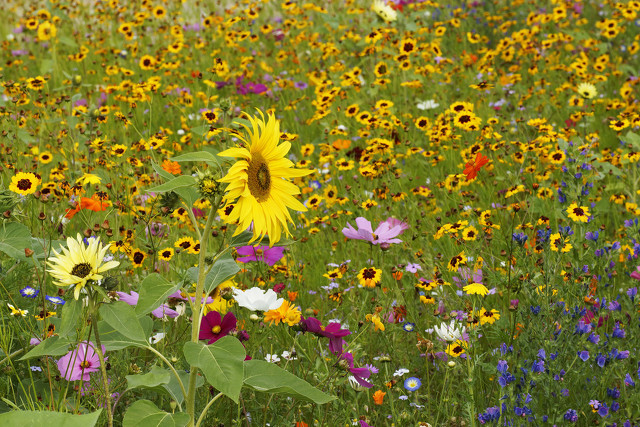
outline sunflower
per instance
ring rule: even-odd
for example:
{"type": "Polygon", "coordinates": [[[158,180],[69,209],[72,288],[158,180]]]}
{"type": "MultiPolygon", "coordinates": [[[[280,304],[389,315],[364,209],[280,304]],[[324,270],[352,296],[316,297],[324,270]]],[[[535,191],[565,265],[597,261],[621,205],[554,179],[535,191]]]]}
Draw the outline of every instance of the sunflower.
{"type": "Polygon", "coordinates": [[[105,254],[110,245],[103,247],[101,242],[96,238],[91,239],[87,247],[84,245],[82,237],[78,234],[76,240],[71,237],[67,238],[67,248],[61,247],[62,254],[53,250],[55,255],[47,264],[49,267],[48,271],[56,280],[52,283],[57,286],[75,286],[74,296],[76,300],[79,298],[80,290],[85,287],[88,281],[97,281],[103,278],[102,273],[118,266],[119,261],[109,261],[103,264],[105,254]]]}
{"type": "Polygon", "coordinates": [[[9,190],[15,193],[25,196],[36,192],[36,188],[41,184],[41,178],[39,175],[29,172],[27,173],[23,172],[19,172],[14,176],[12,177],[11,182],[9,186],[9,190]]]}
{"type": "Polygon", "coordinates": [[[219,156],[240,158],[220,181],[228,184],[224,198],[228,202],[234,202],[235,206],[226,222],[239,224],[234,236],[247,229],[253,224],[253,240],[269,235],[271,246],[280,240],[283,228],[287,235],[291,235],[287,226],[288,222],[294,223],[288,210],[304,211],[308,210],[294,196],[300,193],[299,188],[287,179],[308,175],[312,171],[293,168],[293,163],[285,157],[292,145],[288,142],[279,143],[279,123],[272,114],[267,115],[269,120],[265,122],[263,113],[259,111],[261,118],[248,116],[252,129],[245,125],[248,134],[239,137],[247,146],[231,148],[219,153],[219,156]]]}

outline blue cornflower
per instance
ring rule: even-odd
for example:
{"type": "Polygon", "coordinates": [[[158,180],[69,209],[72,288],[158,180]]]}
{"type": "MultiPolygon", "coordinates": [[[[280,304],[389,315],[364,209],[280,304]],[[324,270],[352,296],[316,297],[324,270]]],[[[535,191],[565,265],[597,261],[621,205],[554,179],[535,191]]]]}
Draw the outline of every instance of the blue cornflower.
{"type": "Polygon", "coordinates": [[[589,352],[587,351],[582,351],[578,352],[578,355],[582,361],[587,361],[589,358],[589,352]]]}
{"type": "Polygon", "coordinates": [[[34,298],[39,294],[39,290],[29,286],[26,287],[20,290],[21,295],[24,297],[30,298],[34,298]]]}
{"type": "Polygon", "coordinates": [[[65,304],[65,300],[59,297],[55,296],[48,296],[47,294],[46,298],[48,301],[54,304],[59,305],[63,305],[65,304]]]}
{"type": "Polygon", "coordinates": [[[404,382],[404,388],[408,391],[414,391],[418,390],[421,386],[421,380],[415,377],[409,377],[411,378],[407,378],[404,382]]]}
{"type": "Polygon", "coordinates": [[[531,309],[532,314],[536,315],[540,313],[541,308],[538,304],[538,306],[530,306],[530,311],[531,309]]]}

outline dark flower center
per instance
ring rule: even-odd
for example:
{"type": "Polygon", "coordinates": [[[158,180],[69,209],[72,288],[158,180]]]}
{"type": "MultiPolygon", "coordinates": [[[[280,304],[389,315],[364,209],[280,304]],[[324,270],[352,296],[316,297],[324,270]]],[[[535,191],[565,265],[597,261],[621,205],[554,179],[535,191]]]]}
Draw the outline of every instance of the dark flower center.
{"type": "Polygon", "coordinates": [[[372,268],[368,268],[363,271],[363,278],[367,279],[371,279],[375,278],[376,273],[375,270],[371,269],[372,268]]]}
{"type": "Polygon", "coordinates": [[[82,279],[90,274],[92,270],[92,266],[88,263],[81,263],[76,265],[75,265],[71,271],[71,274],[82,279]]]}
{"type": "Polygon", "coordinates": [[[267,163],[259,156],[254,156],[254,159],[250,163],[247,171],[248,177],[248,186],[251,193],[256,199],[259,202],[263,202],[267,200],[269,196],[271,188],[271,178],[269,169],[267,163]]]}
{"type": "Polygon", "coordinates": [[[32,186],[32,182],[28,179],[22,179],[18,182],[17,186],[20,190],[24,191],[29,190],[32,186]]]}
{"type": "Polygon", "coordinates": [[[133,257],[133,259],[134,263],[139,264],[144,260],[144,254],[141,252],[136,252],[133,257]]]}

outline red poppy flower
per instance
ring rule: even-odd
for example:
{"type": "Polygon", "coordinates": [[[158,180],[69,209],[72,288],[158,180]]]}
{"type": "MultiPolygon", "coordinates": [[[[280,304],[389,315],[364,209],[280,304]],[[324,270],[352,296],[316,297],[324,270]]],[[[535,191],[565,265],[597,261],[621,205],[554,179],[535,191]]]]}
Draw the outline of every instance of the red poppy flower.
{"type": "Polygon", "coordinates": [[[488,163],[489,158],[485,156],[480,153],[477,153],[476,157],[473,162],[468,162],[465,166],[463,173],[466,175],[468,181],[476,177],[478,172],[482,169],[482,167],[488,163]]]}

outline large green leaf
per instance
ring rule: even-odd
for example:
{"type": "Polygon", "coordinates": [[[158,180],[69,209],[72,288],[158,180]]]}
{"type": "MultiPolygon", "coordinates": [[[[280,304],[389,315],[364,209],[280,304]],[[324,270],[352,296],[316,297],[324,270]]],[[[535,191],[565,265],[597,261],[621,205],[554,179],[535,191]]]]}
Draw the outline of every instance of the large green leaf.
{"type": "Polygon", "coordinates": [[[244,361],[245,369],[244,384],[254,390],[262,392],[283,394],[292,397],[301,399],[319,404],[324,404],[337,398],[329,395],[314,387],[305,381],[274,364],[265,361],[257,360],[244,361]]]}
{"type": "Polygon", "coordinates": [[[105,321],[117,331],[124,336],[134,342],[146,344],[147,342],[147,338],[143,329],[137,317],[133,307],[123,302],[114,302],[116,303],[104,304],[100,307],[99,311],[102,318],[105,321]]]}
{"type": "Polygon", "coordinates": [[[8,222],[0,226],[0,252],[3,252],[12,258],[22,260],[26,260],[25,249],[29,248],[31,241],[31,234],[29,228],[23,224],[16,222],[8,222]]]}
{"type": "Polygon", "coordinates": [[[154,310],[160,306],[168,296],[180,288],[180,284],[174,284],[168,281],[162,276],[156,273],[152,273],[144,279],[140,285],[139,294],[139,299],[135,309],[135,311],[138,316],[146,314],[154,310]]]}
{"type": "MultiPolygon", "coordinates": [[[[205,282],[204,289],[207,294],[214,290],[219,285],[232,277],[240,271],[240,269],[236,262],[230,254],[225,254],[217,260],[205,278],[205,282]]],[[[192,281],[197,282],[198,276],[198,267],[191,267],[188,271],[189,276],[192,281]]]]}
{"type": "Polygon", "coordinates": [[[217,158],[211,153],[206,151],[200,151],[196,152],[192,152],[169,159],[176,162],[204,162],[214,164],[218,164],[219,162],[217,158]]]}
{"type": "Polygon", "coordinates": [[[79,415],[50,411],[12,411],[0,415],[0,424],[4,427],[42,426],[53,427],[91,427],[96,425],[96,424],[103,409],[89,414],[79,415]]]}
{"type": "Polygon", "coordinates": [[[54,336],[45,340],[40,343],[19,360],[24,360],[47,355],[50,356],[60,356],[68,353],[68,349],[71,343],[68,339],[59,337],[58,336],[54,336]]]}
{"type": "Polygon", "coordinates": [[[123,427],[182,427],[188,424],[190,420],[189,416],[185,413],[178,413],[172,414],[158,409],[155,404],[148,400],[138,400],[129,407],[126,412],[123,421],[123,427]]]}
{"type": "Polygon", "coordinates": [[[196,184],[195,177],[188,175],[182,175],[172,179],[167,182],[157,186],[151,188],[146,190],[148,192],[160,193],[165,192],[174,191],[181,188],[188,187],[194,187],[196,184]]]}
{"type": "MultiPolygon", "coordinates": [[[[164,389],[169,392],[176,402],[180,404],[184,403],[185,397],[183,394],[179,383],[175,375],[171,375],[169,383],[163,386],[164,389]]],[[[187,387],[189,380],[189,373],[185,371],[178,370],[177,372],[184,386],[187,387]]],[[[204,378],[201,376],[197,376],[196,383],[196,388],[201,387],[204,383],[204,378]]]]}
{"type": "Polygon", "coordinates": [[[64,304],[62,308],[61,319],[61,323],[58,332],[61,337],[66,337],[73,334],[78,323],[78,319],[79,319],[82,313],[82,309],[83,303],[81,299],[70,299],[64,304]]]}
{"type": "MultiPolygon", "coordinates": [[[[133,346],[142,347],[146,347],[149,343],[134,341],[120,333],[116,328],[105,321],[100,321],[98,324],[98,329],[100,334],[101,342],[109,352],[133,346]]],[[[153,326],[153,320],[148,317],[141,317],[139,320],[141,326],[144,332],[145,337],[150,337],[153,326]]]]}
{"type": "Polygon", "coordinates": [[[206,345],[202,343],[187,342],[184,347],[184,354],[186,359],[189,364],[202,370],[208,382],[214,387],[237,403],[238,403],[244,375],[244,367],[243,363],[246,355],[244,347],[235,337],[227,336],[210,345],[206,345]]]}
{"type": "Polygon", "coordinates": [[[156,366],[154,366],[149,373],[137,375],[128,375],[126,376],[128,387],[127,385],[127,390],[137,388],[153,388],[169,384],[172,373],[170,371],[156,366]]]}

